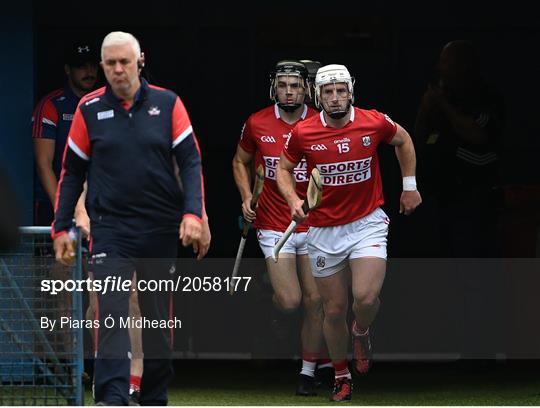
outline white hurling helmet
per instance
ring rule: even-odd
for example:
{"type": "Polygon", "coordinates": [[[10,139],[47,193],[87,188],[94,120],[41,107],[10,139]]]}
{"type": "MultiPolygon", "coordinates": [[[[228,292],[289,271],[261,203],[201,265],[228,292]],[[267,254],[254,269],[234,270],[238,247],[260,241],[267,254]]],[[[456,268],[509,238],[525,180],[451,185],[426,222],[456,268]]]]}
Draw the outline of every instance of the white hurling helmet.
{"type": "Polygon", "coordinates": [[[334,64],[329,64],[318,69],[315,79],[315,104],[320,109],[324,108],[320,104],[321,90],[322,86],[331,83],[346,83],[349,91],[352,96],[349,104],[354,104],[354,92],[353,88],[354,84],[354,78],[350,74],[348,70],[344,65],[334,64]]]}

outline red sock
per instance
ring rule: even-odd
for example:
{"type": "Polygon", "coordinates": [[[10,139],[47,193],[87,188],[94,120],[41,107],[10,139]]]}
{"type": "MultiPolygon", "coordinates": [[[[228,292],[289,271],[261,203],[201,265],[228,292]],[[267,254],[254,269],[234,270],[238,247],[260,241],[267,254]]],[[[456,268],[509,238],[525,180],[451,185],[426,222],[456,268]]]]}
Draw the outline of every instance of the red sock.
{"type": "Polygon", "coordinates": [[[130,389],[134,391],[140,391],[141,379],[141,377],[139,376],[130,375],[130,389]]]}
{"type": "Polygon", "coordinates": [[[335,377],[336,379],[344,377],[348,378],[352,378],[350,372],[348,368],[348,364],[347,360],[341,360],[339,361],[333,361],[333,363],[335,371],[335,377]]]}

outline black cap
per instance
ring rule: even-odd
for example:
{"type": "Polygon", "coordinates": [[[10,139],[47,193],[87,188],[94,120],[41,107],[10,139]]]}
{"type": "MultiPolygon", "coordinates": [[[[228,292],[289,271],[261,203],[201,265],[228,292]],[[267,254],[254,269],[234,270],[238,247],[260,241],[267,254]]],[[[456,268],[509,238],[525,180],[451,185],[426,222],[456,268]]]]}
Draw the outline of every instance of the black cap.
{"type": "Polygon", "coordinates": [[[66,51],[65,63],[71,66],[76,67],[81,67],[87,63],[91,63],[98,64],[100,59],[97,52],[97,48],[92,44],[88,42],[76,42],[69,47],[66,51]]]}

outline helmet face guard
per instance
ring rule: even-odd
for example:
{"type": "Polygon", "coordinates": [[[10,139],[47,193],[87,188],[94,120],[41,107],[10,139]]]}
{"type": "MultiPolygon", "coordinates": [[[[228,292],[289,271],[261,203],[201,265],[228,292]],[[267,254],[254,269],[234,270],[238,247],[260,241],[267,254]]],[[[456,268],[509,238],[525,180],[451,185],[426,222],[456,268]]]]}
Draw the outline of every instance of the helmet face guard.
{"type": "Polygon", "coordinates": [[[320,68],[317,72],[315,80],[315,103],[318,108],[324,110],[328,116],[334,119],[342,119],[349,111],[351,106],[354,102],[354,79],[344,65],[332,64],[320,68]],[[347,97],[348,101],[347,105],[344,109],[336,110],[329,110],[321,100],[321,92],[324,85],[333,84],[334,88],[334,92],[338,99],[342,98],[336,87],[338,83],[343,83],[347,85],[347,97]]]}
{"type": "Polygon", "coordinates": [[[296,61],[281,61],[277,63],[274,71],[270,75],[270,99],[274,101],[278,106],[278,107],[286,112],[293,112],[302,106],[305,100],[306,96],[310,96],[308,77],[308,71],[304,65],[296,61]],[[289,102],[285,101],[285,102],[280,101],[278,97],[278,87],[282,87],[286,87],[286,92],[287,94],[291,93],[291,87],[296,86],[303,88],[304,92],[297,91],[296,100],[289,102]],[[298,80],[292,84],[290,82],[290,78],[294,78],[298,80]]]}

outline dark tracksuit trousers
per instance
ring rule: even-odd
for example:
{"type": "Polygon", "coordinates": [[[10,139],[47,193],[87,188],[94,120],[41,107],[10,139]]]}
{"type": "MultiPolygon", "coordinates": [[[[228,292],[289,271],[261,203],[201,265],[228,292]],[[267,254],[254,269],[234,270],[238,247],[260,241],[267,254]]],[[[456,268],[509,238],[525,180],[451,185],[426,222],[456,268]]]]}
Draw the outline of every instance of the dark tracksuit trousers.
{"type": "MultiPolygon", "coordinates": [[[[93,225],[92,232],[91,269],[94,273],[94,279],[104,282],[107,276],[119,277],[123,280],[133,278],[133,272],[137,271],[137,280],[166,280],[175,278],[173,266],[176,258],[178,234],[165,234],[133,235],[119,234],[116,230],[93,225]]],[[[128,329],[120,327],[120,317],[126,319],[129,314],[129,291],[111,291],[110,286],[105,294],[98,292],[98,309],[100,324],[97,335],[98,346],[94,372],[94,400],[113,405],[127,405],[128,401],[130,370],[130,361],[127,353],[131,350],[128,329]],[[114,321],[114,327],[106,328],[105,319],[110,316],[114,321]]],[[[142,342],[144,357],[144,368],[141,386],[141,405],[167,405],[167,387],[173,374],[171,358],[172,346],[172,330],[168,328],[142,328],[142,342]]],[[[146,290],[138,293],[141,315],[150,320],[167,320],[171,318],[170,314],[172,297],[170,292],[146,290]]]]}

